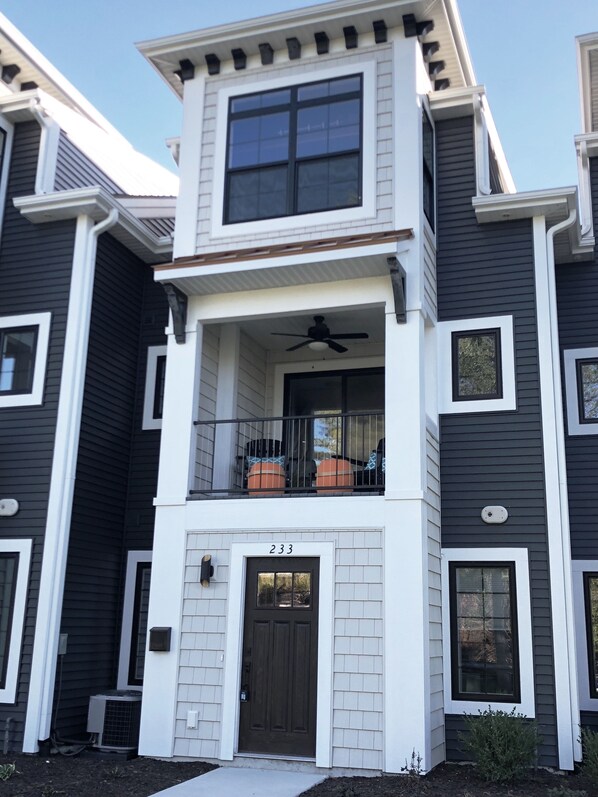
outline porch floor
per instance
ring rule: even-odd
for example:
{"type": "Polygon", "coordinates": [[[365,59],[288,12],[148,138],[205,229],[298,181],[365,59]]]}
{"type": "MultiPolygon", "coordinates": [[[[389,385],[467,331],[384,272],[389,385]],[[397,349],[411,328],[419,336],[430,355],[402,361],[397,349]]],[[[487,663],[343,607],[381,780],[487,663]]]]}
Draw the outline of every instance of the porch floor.
{"type": "Polygon", "coordinates": [[[153,797],[241,797],[296,797],[324,780],[325,776],[288,771],[233,767],[222,767],[157,793],[153,797]]]}

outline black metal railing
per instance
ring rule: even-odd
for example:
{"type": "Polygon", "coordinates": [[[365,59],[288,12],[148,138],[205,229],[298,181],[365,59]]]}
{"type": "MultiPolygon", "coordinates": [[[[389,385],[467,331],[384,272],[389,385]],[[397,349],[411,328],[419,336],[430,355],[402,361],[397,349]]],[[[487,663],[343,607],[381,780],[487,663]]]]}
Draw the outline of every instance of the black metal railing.
{"type": "Polygon", "coordinates": [[[384,412],[326,413],[322,412],[315,415],[197,421],[197,452],[194,488],[190,492],[191,497],[276,497],[294,495],[347,495],[383,492],[385,468],[384,412]]]}

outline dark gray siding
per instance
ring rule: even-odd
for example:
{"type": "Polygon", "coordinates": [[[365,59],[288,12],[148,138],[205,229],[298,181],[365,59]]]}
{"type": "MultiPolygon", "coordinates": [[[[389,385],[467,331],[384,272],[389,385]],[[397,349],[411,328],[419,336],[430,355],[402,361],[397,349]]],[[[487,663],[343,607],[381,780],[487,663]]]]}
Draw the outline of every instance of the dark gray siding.
{"type": "MultiPolygon", "coordinates": [[[[543,738],[541,761],[547,765],[557,766],[552,635],[545,510],[545,497],[531,222],[478,225],[470,201],[475,192],[475,175],[472,119],[437,122],[438,214],[438,303],[440,320],[513,313],[516,351],[517,411],[442,416],[441,424],[442,545],[446,547],[474,547],[526,546],[529,551],[531,584],[536,712],[543,738]],[[480,518],[481,509],[490,503],[507,506],[510,517],[504,526],[488,528],[480,518]]],[[[447,757],[458,758],[455,729],[459,719],[447,717],[447,757]]]]}
{"type": "Polygon", "coordinates": [[[57,725],[59,732],[66,737],[84,733],[89,696],[116,686],[116,658],[118,642],[125,518],[128,487],[143,289],[144,265],[108,234],[99,237],[86,376],[61,630],[69,635],[57,725]]]}
{"type": "Polygon", "coordinates": [[[109,193],[114,194],[122,193],[120,187],[115,183],[102,171],[71,141],[66,133],[61,130],[60,135],[55,182],[55,191],[98,185],[106,189],[109,193]]]}
{"type": "Polygon", "coordinates": [[[75,227],[74,222],[34,225],[25,220],[14,208],[11,200],[16,196],[33,194],[40,133],[39,125],[33,122],[16,125],[0,249],[0,315],[50,311],[52,315],[50,342],[43,405],[38,407],[0,408],[0,495],[18,499],[21,509],[14,518],[0,518],[0,532],[4,538],[24,537],[33,539],[33,553],[17,701],[14,706],[0,705],[0,728],[8,716],[14,719],[11,748],[18,751],[21,747],[31,664],[34,630],[51,470],[67,311],[75,227]]]}
{"type": "MultiPolygon", "coordinates": [[[[566,437],[566,449],[572,555],[573,559],[598,558],[598,446],[598,435],[566,437]]],[[[556,268],[559,333],[562,348],[598,347],[598,257],[595,252],[594,261],[561,265],[556,268]]],[[[592,158],[591,163],[595,231],[598,228],[598,158],[592,158]]],[[[566,407],[565,394],[562,401],[566,407]]]]}

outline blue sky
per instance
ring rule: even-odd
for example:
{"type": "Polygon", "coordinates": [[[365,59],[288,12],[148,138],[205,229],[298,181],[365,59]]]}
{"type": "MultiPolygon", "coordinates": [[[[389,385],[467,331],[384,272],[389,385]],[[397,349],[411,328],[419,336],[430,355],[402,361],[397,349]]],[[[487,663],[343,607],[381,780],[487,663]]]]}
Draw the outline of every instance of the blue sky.
{"type": "MultiPolygon", "coordinates": [[[[178,0],[168,4],[151,0],[43,0],[1,0],[0,9],[23,33],[137,148],[170,168],[172,163],[163,141],[180,133],[180,103],[135,49],[133,42],[173,34],[312,4],[312,0],[253,0],[251,4],[235,0],[218,3],[205,0],[178,0]]],[[[486,85],[489,101],[518,191],[570,185],[577,183],[573,136],[580,131],[575,35],[598,31],[598,1],[589,0],[460,0],[460,8],[478,81],[486,85]]]]}

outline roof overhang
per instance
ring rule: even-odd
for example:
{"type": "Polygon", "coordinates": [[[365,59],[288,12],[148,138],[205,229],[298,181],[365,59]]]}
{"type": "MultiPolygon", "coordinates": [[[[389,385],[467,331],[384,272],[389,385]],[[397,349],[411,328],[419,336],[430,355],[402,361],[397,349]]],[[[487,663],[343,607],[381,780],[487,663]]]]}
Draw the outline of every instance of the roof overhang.
{"type": "Polygon", "coordinates": [[[159,237],[151,233],[148,228],[114,197],[98,186],[93,186],[47,194],[18,197],[13,200],[14,205],[25,218],[35,224],[66,220],[86,216],[97,222],[103,221],[113,209],[118,212],[118,220],[109,233],[141,259],[151,264],[158,263],[172,252],[172,240],[170,236],[159,237]]]}
{"type": "Polygon", "coordinates": [[[355,236],[339,239],[326,239],[302,245],[275,246],[270,249],[210,253],[200,257],[182,258],[173,263],[154,266],[156,281],[173,284],[187,295],[203,295],[294,286],[390,275],[389,258],[396,257],[400,243],[413,238],[413,230],[402,230],[387,233],[355,236]]]}
{"type": "Polygon", "coordinates": [[[577,221],[555,239],[555,261],[559,263],[565,262],[592,259],[594,250],[594,239],[583,239],[580,232],[578,191],[576,187],[567,187],[563,188],[508,194],[500,194],[473,198],[472,203],[479,223],[489,223],[506,222],[544,216],[547,229],[567,219],[573,211],[577,214],[577,221]]]}
{"type": "Polygon", "coordinates": [[[260,63],[259,45],[267,42],[276,54],[274,62],[287,60],[287,38],[297,37],[308,54],[316,54],[313,34],[324,31],[331,42],[344,40],[344,28],[349,20],[358,33],[360,45],[374,44],[373,22],[383,20],[390,34],[392,30],[403,29],[403,15],[414,14],[418,19],[433,20],[435,29],[427,37],[440,43],[439,55],[446,64],[441,76],[450,78],[451,85],[462,86],[476,83],[456,3],[452,0],[337,0],[331,2],[190,32],[137,43],[137,47],[176,94],[182,98],[183,85],[176,73],[180,68],[180,62],[188,60],[196,67],[196,73],[207,73],[206,56],[213,54],[221,61],[223,72],[234,72],[231,49],[242,49],[247,56],[249,65],[260,63]]]}

